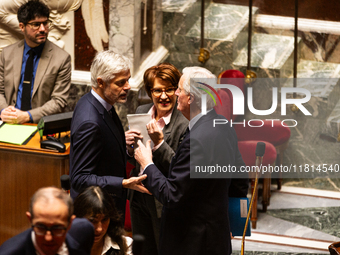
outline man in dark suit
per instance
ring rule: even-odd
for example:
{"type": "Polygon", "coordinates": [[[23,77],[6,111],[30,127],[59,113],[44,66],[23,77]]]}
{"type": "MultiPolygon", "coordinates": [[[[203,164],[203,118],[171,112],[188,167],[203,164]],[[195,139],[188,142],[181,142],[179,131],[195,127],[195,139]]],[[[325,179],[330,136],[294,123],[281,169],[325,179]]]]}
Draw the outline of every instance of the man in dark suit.
{"type": "Polygon", "coordinates": [[[71,189],[71,195],[73,199],[83,190],[90,186],[99,186],[112,195],[119,211],[124,215],[125,211],[127,188],[133,189],[145,193],[149,193],[141,183],[146,177],[146,175],[126,179],[126,166],[127,156],[125,136],[121,122],[113,106],[116,102],[125,103],[130,86],[128,81],[130,77],[130,63],[129,59],[110,50],[98,53],[91,65],[91,76],[92,90],[81,98],[76,105],[72,120],[71,129],[70,167],[71,189]]]}
{"type": "Polygon", "coordinates": [[[7,255],[34,255],[38,254],[51,255],[59,254],[80,255],[90,254],[94,238],[94,229],[92,224],[86,219],[75,219],[73,212],[73,202],[69,195],[60,189],[52,187],[40,188],[32,197],[29,210],[26,214],[31,224],[32,228],[25,231],[3,243],[0,247],[0,254],[7,255]]]}
{"type": "Polygon", "coordinates": [[[13,123],[22,123],[31,122],[38,123],[41,117],[61,112],[67,106],[67,99],[71,83],[71,58],[69,54],[48,40],[47,39],[50,26],[49,15],[49,9],[44,3],[37,1],[29,1],[21,6],[18,11],[19,26],[24,35],[24,39],[3,49],[0,58],[0,117],[4,122],[13,123]]]}
{"type": "Polygon", "coordinates": [[[163,205],[160,239],[160,254],[164,255],[183,254],[201,255],[206,254],[231,254],[231,243],[228,214],[228,191],[231,180],[231,173],[224,175],[224,178],[213,178],[209,173],[201,172],[196,179],[192,178],[197,166],[205,167],[210,166],[240,166],[244,164],[237,146],[237,138],[234,130],[228,125],[221,125],[213,126],[213,120],[225,118],[217,114],[213,108],[214,102],[207,96],[207,115],[202,115],[201,110],[201,89],[196,88],[207,88],[189,79],[194,78],[210,78],[203,81],[215,83],[217,78],[207,70],[199,67],[192,67],[183,69],[183,74],[176,92],[178,104],[177,108],[189,121],[189,131],[179,147],[171,163],[168,176],[164,176],[153,163],[149,142],[146,147],[139,141],[139,147],[135,152],[135,158],[140,163],[148,177],[143,183],[163,205]]]}

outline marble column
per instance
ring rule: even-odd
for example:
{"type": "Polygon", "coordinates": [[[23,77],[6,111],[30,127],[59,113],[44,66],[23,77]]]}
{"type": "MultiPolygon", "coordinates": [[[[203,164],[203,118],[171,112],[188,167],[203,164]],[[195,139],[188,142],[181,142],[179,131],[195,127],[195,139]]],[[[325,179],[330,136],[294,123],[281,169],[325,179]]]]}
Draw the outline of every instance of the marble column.
{"type": "Polygon", "coordinates": [[[132,87],[128,95],[128,102],[125,104],[115,104],[116,110],[122,120],[123,126],[127,127],[126,114],[130,113],[134,113],[138,105],[138,97],[139,91],[142,86],[142,77],[145,70],[150,67],[159,63],[163,59],[155,57],[163,54],[164,53],[158,53],[161,47],[162,25],[162,19],[161,0],[147,0],[148,14],[152,16],[147,18],[152,20],[151,25],[152,26],[147,29],[152,31],[152,39],[150,43],[152,43],[151,52],[149,56],[144,61],[141,57],[141,44],[142,28],[144,24],[141,24],[142,10],[144,7],[145,1],[137,0],[110,0],[109,19],[109,48],[128,57],[132,62],[130,85],[132,87]]]}
{"type": "MultiPolygon", "coordinates": [[[[142,27],[141,20],[141,11],[145,1],[137,0],[127,0],[123,1],[117,0],[110,0],[110,14],[109,49],[112,49],[130,58],[133,64],[133,67],[131,71],[132,75],[137,73],[141,64],[141,31],[142,27]]],[[[162,18],[161,1],[157,0],[151,1],[146,1],[148,5],[152,2],[151,10],[152,9],[151,15],[152,23],[152,27],[148,28],[152,30],[152,51],[154,51],[161,45],[162,23],[162,18]]]]}

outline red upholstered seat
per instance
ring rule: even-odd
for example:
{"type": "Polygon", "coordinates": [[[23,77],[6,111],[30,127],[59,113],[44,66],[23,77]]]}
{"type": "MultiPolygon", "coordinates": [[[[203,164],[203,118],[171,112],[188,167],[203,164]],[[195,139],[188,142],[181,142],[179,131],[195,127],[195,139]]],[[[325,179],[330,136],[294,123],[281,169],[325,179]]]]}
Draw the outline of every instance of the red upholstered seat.
{"type": "MultiPolygon", "coordinates": [[[[247,166],[251,166],[255,164],[256,157],[255,154],[256,146],[258,142],[264,142],[266,146],[265,154],[263,158],[263,164],[268,165],[268,164],[273,165],[276,159],[277,153],[274,144],[267,141],[269,137],[268,138],[268,133],[271,134],[272,128],[268,125],[261,127],[256,128],[250,127],[243,128],[243,125],[232,125],[235,129],[238,139],[238,144],[240,152],[244,161],[247,166]]],[[[221,115],[230,120],[231,116],[230,97],[228,93],[221,89],[217,90],[222,102],[222,106],[218,100],[214,108],[217,113],[221,115]]],[[[287,135],[287,132],[283,132],[278,135],[273,137],[272,141],[275,143],[280,143],[282,139],[285,139],[287,135]]],[[[260,125],[261,123],[252,122],[252,125],[260,125]]],[[[266,124],[272,124],[266,122],[266,124]]],[[[290,136],[290,130],[288,131],[290,136]]]]}
{"type": "Polygon", "coordinates": [[[265,150],[265,154],[263,158],[262,165],[269,166],[267,165],[272,165],[275,161],[277,156],[275,147],[270,143],[263,141],[239,141],[238,144],[239,150],[246,165],[247,166],[251,166],[255,165],[256,157],[255,153],[256,147],[258,142],[264,142],[266,145],[265,150]]]}
{"type": "MultiPolygon", "coordinates": [[[[290,128],[282,125],[280,120],[261,120],[257,121],[252,121],[250,125],[257,126],[262,126],[260,127],[249,127],[247,121],[245,127],[239,124],[233,125],[235,129],[239,141],[247,141],[251,140],[256,141],[260,140],[270,143],[276,147],[277,155],[277,160],[276,164],[279,165],[283,163],[283,154],[284,150],[288,147],[288,143],[291,133],[290,128]]],[[[241,89],[246,99],[246,87],[244,83],[244,79],[245,77],[243,73],[237,70],[227,70],[220,73],[219,77],[219,83],[224,84],[231,84],[241,89]]],[[[235,122],[239,122],[243,121],[244,117],[245,116],[233,115],[233,98],[232,94],[229,89],[222,89],[229,95],[230,99],[230,105],[229,107],[231,112],[229,115],[231,119],[235,122]]],[[[278,189],[281,189],[281,175],[278,181],[278,189]]],[[[224,94],[221,90],[218,94],[224,94]]],[[[226,110],[224,110],[218,109],[222,112],[226,110]]]]}
{"type": "Polygon", "coordinates": [[[128,201],[127,199],[126,204],[125,219],[124,228],[127,232],[131,232],[132,230],[131,219],[130,210],[129,199],[128,201]]]}
{"type": "Polygon", "coordinates": [[[264,120],[251,121],[251,125],[255,126],[257,127],[251,127],[247,125],[245,127],[238,124],[234,126],[239,141],[259,140],[266,141],[276,146],[280,145],[288,141],[290,137],[291,132],[289,127],[282,126],[280,121],[264,120]]]}

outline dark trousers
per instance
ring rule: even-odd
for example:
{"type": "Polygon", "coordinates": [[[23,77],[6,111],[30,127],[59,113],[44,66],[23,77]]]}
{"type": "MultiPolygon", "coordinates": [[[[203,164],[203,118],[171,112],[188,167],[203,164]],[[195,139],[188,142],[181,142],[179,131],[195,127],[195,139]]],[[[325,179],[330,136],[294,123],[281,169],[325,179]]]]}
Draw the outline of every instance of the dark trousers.
{"type": "Polygon", "coordinates": [[[132,229],[133,235],[137,234],[144,235],[145,239],[143,246],[143,255],[158,255],[159,242],[160,222],[160,218],[157,217],[156,205],[155,204],[155,199],[153,196],[135,191],[133,195],[132,203],[131,201],[130,205],[130,209],[132,225],[132,229]]]}

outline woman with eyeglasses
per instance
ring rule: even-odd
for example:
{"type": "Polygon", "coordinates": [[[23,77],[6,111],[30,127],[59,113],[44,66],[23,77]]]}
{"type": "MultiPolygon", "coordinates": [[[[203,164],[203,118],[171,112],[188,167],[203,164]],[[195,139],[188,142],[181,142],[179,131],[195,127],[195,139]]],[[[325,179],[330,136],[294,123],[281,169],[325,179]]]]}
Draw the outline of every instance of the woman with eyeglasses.
{"type": "Polygon", "coordinates": [[[121,222],[121,216],[116,208],[113,200],[110,194],[98,186],[90,186],[77,196],[74,202],[74,214],[79,218],[86,218],[93,224],[95,232],[95,237],[91,252],[91,255],[132,255],[132,238],[123,235],[125,232],[121,222]]]}
{"type": "MultiPolygon", "coordinates": [[[[167,176],[171,160],[179,144],[183,139],[184,134],[188,126],[188,121],[177,108],[175,91],[177,90],[181,74],[175,66],[167,63],[163,63],[156,66],[150,67],[144,74],[144,88],[151,99],[153,103],[139,106],[135,113],[150,113],[152,117],[152,121],[146,126],[150,137],[144,138],[145,141],[151,139],[153,143],[153,150],[154,162],[159,169],[167,176]]],[[[158,254],[158,249],[160,222],[162,208],[162,204],[152,196],[132,191],[129,196],[132,225],[133,234],[142,234],[145,238],[143,253],[149,255],[158,254]]],[[[135,147],[135,137],[140,138],[140,131],[136,130],[130,130],[125,133],[127,148],[130,154],[133,154],[133,147],[135,147]]],[[[143,171],[138,164],[134,162],[136,167],[132,171],[132,176],[138,176],[143,171]]]]}

